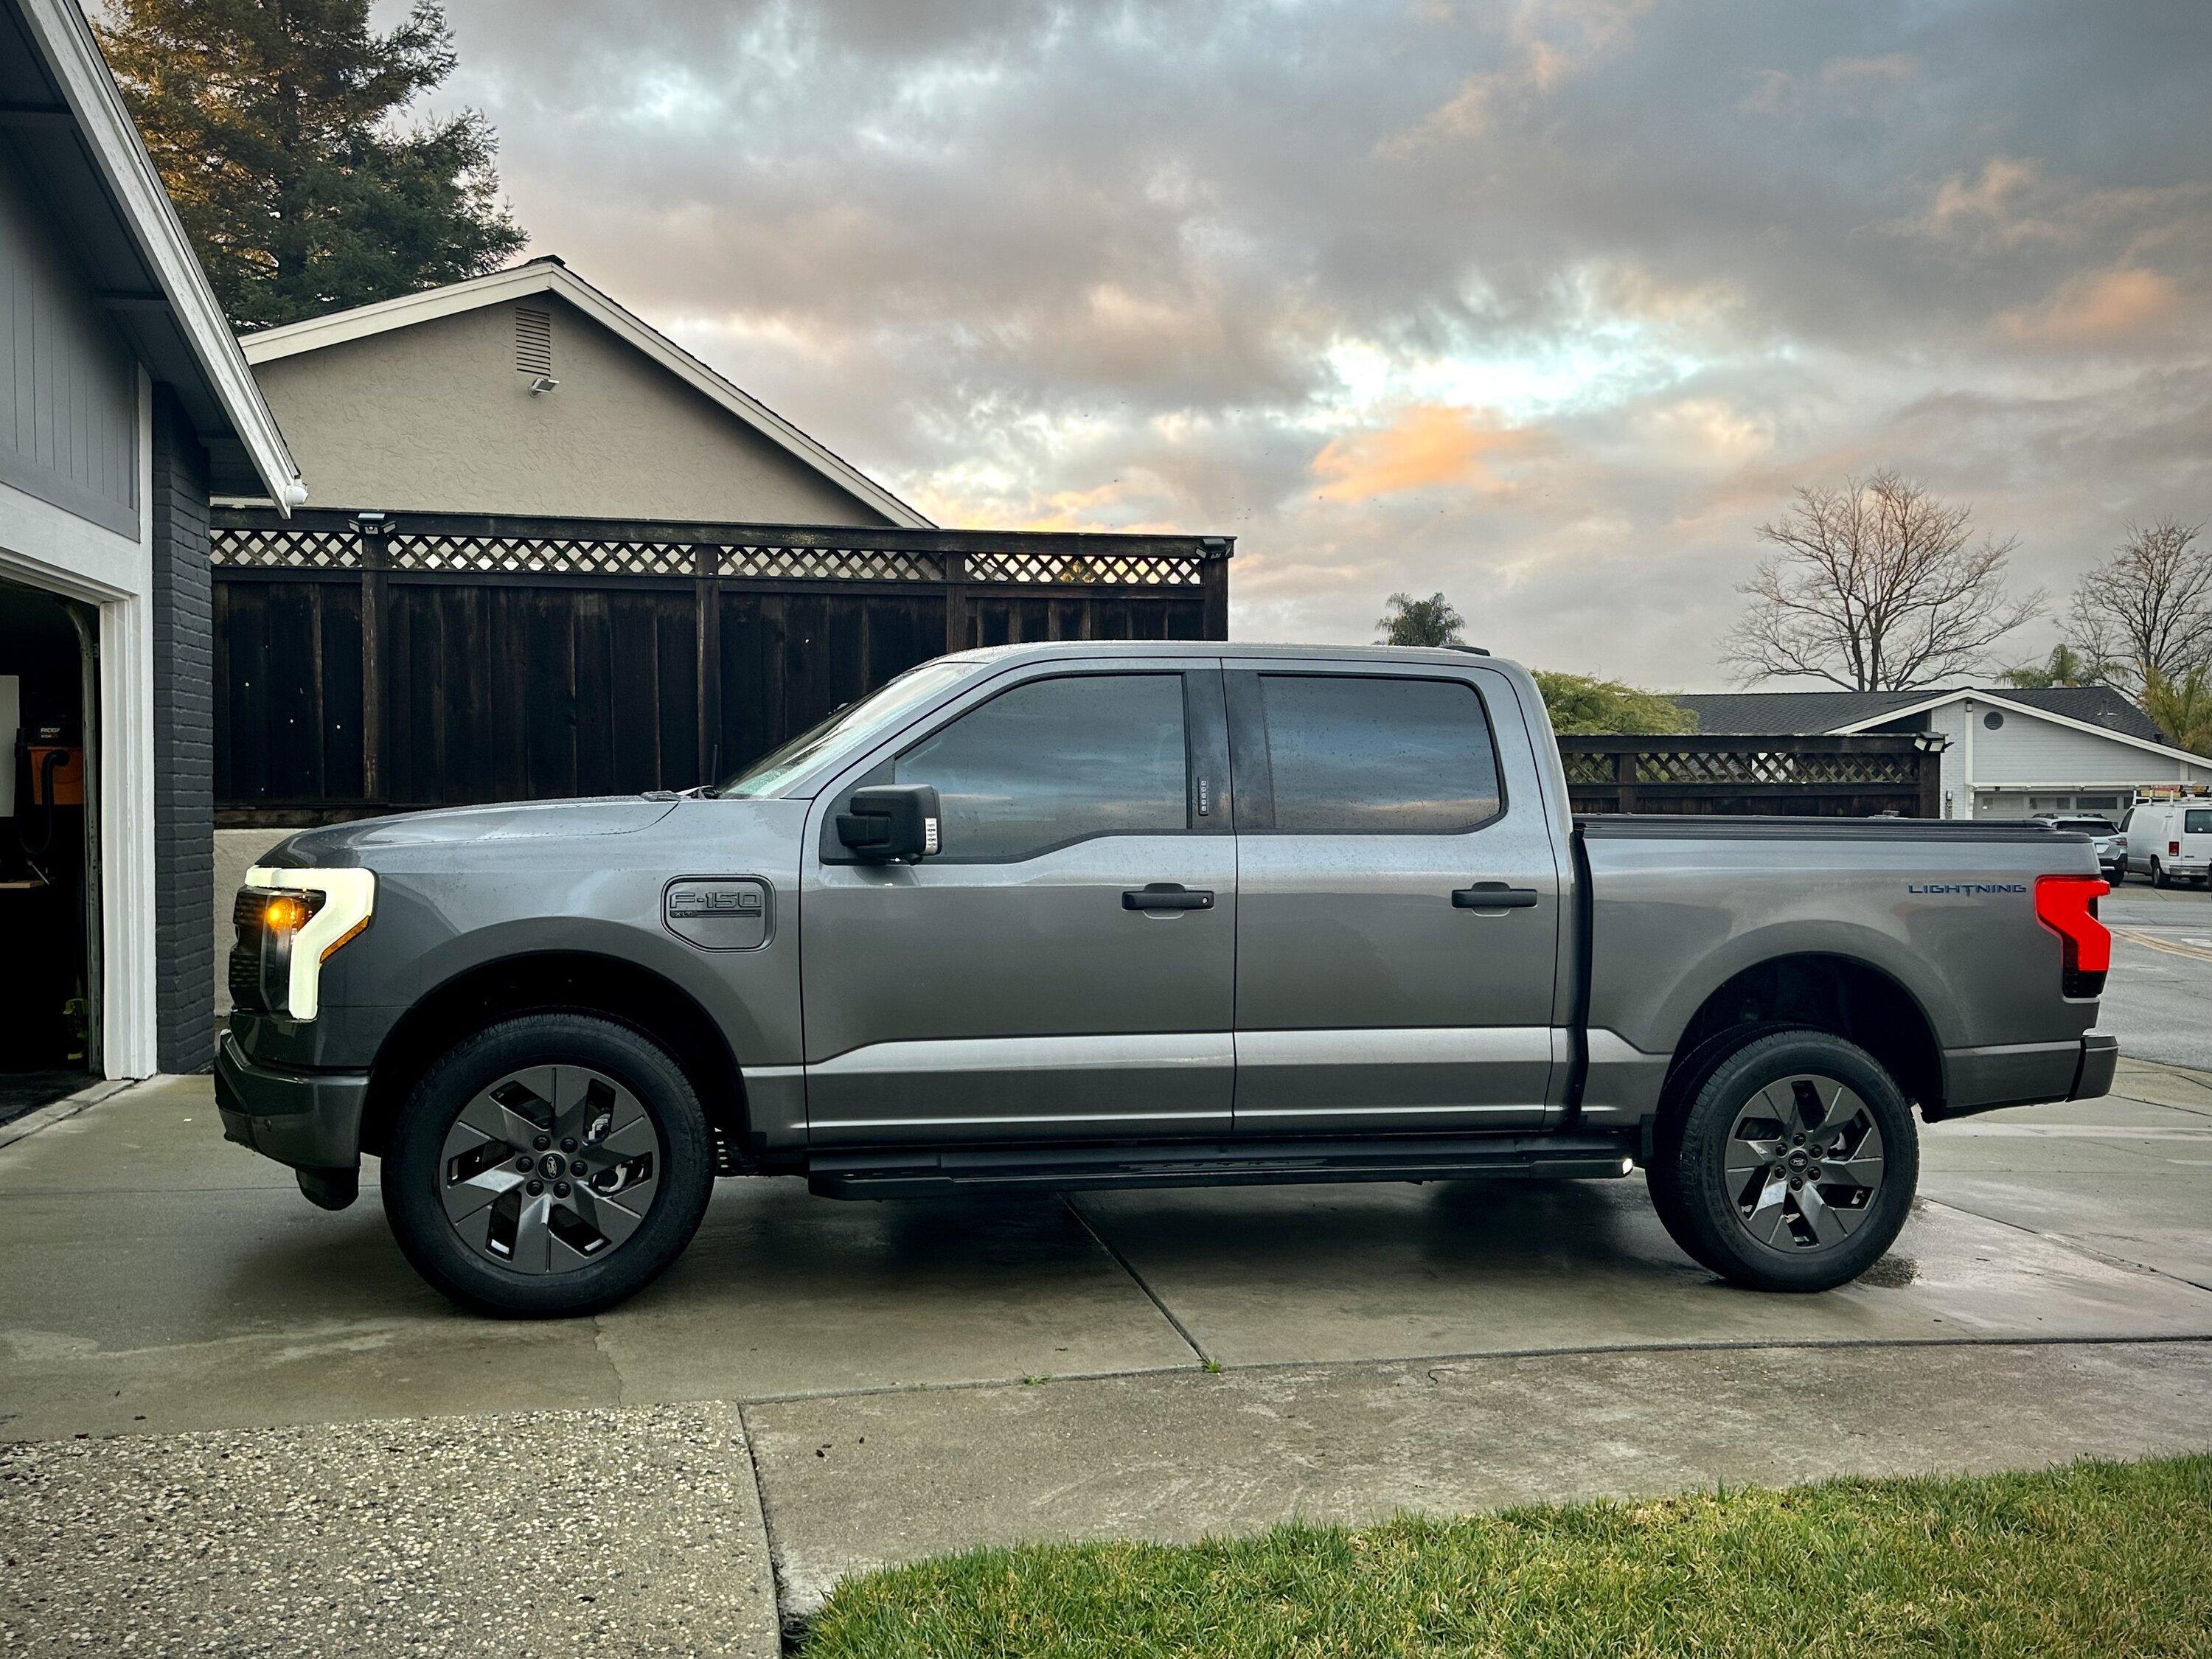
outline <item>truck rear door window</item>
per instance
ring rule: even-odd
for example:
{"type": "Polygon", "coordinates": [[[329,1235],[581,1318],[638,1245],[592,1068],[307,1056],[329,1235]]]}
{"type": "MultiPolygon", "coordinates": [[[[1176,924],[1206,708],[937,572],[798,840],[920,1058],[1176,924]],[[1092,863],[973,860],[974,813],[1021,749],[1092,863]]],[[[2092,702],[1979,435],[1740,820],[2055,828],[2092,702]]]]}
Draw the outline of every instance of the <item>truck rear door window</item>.
{"type": "Polygon", "coordinates": [[[2212,809],[2190,809],[2184,815],[2184,833],[2191,835],[2212,833],[2212,809]]]}
{"type": "Polygon", "coordinates": [[[1340,834],[1456,834],[1468,832],[1498,815],[1502,801],[1494,745],[1481,698],[1471,685],[1458,680],[1372,676],[1262,674],[1259,679],[1260,702],[1273,798],[1273,828],[1279,832],[1340,834]]]}
{"type": "Polygon", "coordinates": [[[902,755],[895,763],[894,781],[932,785],[939,791],[945,861],[1012,861],[1098,836],[1179,832],[1188,828],[1188,745],[1182,676],[1171,672],[1064,676],[1028,681],[973,708],[902,755]]]}

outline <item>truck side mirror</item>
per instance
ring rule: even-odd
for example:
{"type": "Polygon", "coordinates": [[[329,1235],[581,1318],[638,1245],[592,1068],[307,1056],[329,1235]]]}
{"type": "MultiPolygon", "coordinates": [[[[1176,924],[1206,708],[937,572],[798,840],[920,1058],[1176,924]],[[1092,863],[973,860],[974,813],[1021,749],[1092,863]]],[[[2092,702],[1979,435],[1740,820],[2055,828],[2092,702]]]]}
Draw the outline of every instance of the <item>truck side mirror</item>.
{"type": "Polygon", "coordinates": [[[914,862],[939,852],[939,803],[937,789],[927,785],[890,784],[856,788],[849,799],[847,810],[836,816],[836,829],[839,842],[860,860],[872,863],[914,862]]]}

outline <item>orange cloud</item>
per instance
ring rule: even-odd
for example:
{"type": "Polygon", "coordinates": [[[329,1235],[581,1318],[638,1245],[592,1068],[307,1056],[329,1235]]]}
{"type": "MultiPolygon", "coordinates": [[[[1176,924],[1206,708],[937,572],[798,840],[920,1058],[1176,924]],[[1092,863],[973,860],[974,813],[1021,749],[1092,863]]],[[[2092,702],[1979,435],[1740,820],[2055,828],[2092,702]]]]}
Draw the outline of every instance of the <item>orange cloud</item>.
{"type": "Polygon", "coordinates": [[[1428,488],[1458,485],[1484,493],[1499,493],[1511,488],[1491,470],[1491,461],[1527,451],[1534,441],[1525,430],[1504,426],[1485,414],[1448,405],[1426,404],[1410,407],[1394,424],[1380,430],[1331,440],[1313,459],[1310,471],[1323,483],[1318,498],[1347,503],[1428,488]]]}
{"type": "Polygon", "coordinates": [[[2064,285],[2041,306],[2027,311],[2008,313],[1999,321],[2007,331],[2021,339],[2063,343],[2099,341],[2131,335],[2168,315],[2180,297],[2171,279],[2148,269],[2123,267],[2077,278],[2064,285]]]}

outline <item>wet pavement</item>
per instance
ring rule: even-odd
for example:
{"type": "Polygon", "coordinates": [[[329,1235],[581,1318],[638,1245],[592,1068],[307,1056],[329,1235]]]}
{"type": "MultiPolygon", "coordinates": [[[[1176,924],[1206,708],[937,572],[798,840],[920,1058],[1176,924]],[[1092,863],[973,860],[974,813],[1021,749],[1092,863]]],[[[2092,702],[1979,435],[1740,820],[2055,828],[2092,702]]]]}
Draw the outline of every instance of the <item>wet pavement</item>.
{"type": "MultiPolygon", "coordinates": [[[[470,1460],[577,1412],[592,1436],[526,1455],[547,1503],[571,1503],[586,1445],[658,1444],[659,1515],[678,1555],[688,1498],[665,1463],[757,1474],[767,1522],[702,1497],[697,1522],[727,1530],[732,1573],[773,1553],[788,1614],[851,1567],[987,1540],[1039,1535],[1179,1535],[1301,1513],[1340,1516],[1866,1469],[1969,1467],[2212,1443],[2212,1078],[2129,1060],[2114,1098],[1974,1118],[1925,1133],[1922,1202],[1893,1255],[1856,1285],[1813,1297],[1766,1297],[1724,1285],[1680,1255],[1652,1218],[1639,1182],[1272,1188],[866,1204],[812,1199],[795,1180],[725,1182],[690,1254],[659,1285],[599,1319],[546,1324],[487,1321],[456,1313],[404,1267],[373,1196],[337,1216],[307,1206],[282,1170],[222,1141],[204,1079],[143,1085],[0,1146],[0,1439],[47,1443],[11,1455],[0,1547],[55,1576],[46,1599],[0,1607],[6,1636],[70,1644],[64,1601],[100,1602],[143,1557],[143,1631],[196,1616],[189,1544],[208,1501],[305,1504],[316,1526],[267,1543],[268,1570],[450,1652],[477,1639],[395,1612],[389,1590],[325,1546],[371,1523],[360,1489],[330,1486],[331,1459],[367,1458],[419,1550],[481,1553],[530,1498],[501,1479],[441,1510],[411,1503],[416,1490],[467,1491],[470,1460]],[[659,1407],[728,1401],[726,1424],[668,1427],[659,1407]],[[1808,1396],[1851,1431],[1808,1443],[1796,1432],[1808,1396]],[[143,1468],[169,1498],[146,1510],[143,1468]]],[[[237,1650],[282,1650],[284,1626],[217,1575],[201,1588],[237,1650]]],[[[684,1642],[685,1577],[618,1586],[638,1626],[684,1642]]],[[[714,1615],[757,1646],[774,1610],[738,1597],[714,1615]]],[[[520,1620],[554,1592],[525,1574],[503,1579],[501,1606],[520,1620]]]]}

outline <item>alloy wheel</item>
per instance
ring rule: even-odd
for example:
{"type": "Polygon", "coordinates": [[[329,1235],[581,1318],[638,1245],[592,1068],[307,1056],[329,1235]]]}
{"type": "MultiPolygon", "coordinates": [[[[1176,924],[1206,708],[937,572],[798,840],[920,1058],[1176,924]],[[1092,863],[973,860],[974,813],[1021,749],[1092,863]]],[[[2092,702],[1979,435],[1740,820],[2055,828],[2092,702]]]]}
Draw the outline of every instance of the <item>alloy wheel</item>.
{"type": "Polygon", "coordinates": [[[612,1253],[642,1224],[658,1188],[665,1152],[654,1121],[631,1091],[602,1073],[578,1065],[554,1065],[519,1070],[495,1082],[464,1106],[446,1135],[439,1167],[440,1198],[454,1231],[475,1254],[512,1270],[537,1275],[575,1271],[612,1253]]]}
{"type": "Polygon", "coordinates": [[[1814,1252],[1833,1248],[1850,1237],[1874,1208],[1884,1176],[1882,1136],[1865,1101],[1839,1080],[1815,1074],[1798,1074],[1776,1081],[1753,1096],[1737,1113],[1726,1143],[1723,1180],[1739,1224],[1764,1246],[1791,1252],[1814,1252]]]}

